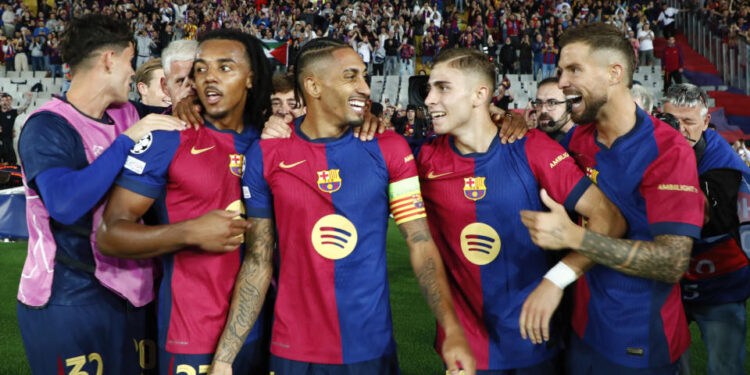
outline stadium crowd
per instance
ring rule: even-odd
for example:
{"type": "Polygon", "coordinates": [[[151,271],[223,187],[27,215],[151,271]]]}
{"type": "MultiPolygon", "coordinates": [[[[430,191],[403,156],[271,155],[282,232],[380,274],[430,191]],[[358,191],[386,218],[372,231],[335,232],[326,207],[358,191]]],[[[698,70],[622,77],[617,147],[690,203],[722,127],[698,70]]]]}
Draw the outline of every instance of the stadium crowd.
{"type": "MultiPolygon", "coordinates": [[[[649,1],[626,3],[611,1],[356,1],[137,1],[132,2],[60,1],[56,7],[43,6],[33,17],[23,3],[3,4],[1,43],[6,70],[45,70],[70,82],[65,97],[52,99],[29,119],[19,145],[29,202],[30,244],[42,244],[42,251],[30,251],[19,290],[19,323],[33,373],[102,368],[102,360],[122,373],[192,371],[218,374],[267,372],[268,366],[280,374],[338,370],[345,374],[398,374],[382,255],[389,211],[406,239],[416,277],[439,326],[436,348],[450,372],[484,370],[580,374],[687,373],[689,338],[686,321],[697,320],[709,353],[708,368],[711,375],[743,372],[746,306],[750,265],[740,245],[735,196],[750,170],[709,126],[708,98],[700,88],[682,82],[682,53],[674,42],[675,16],[682,10],[649,1]],[[368,75],[412,75],[431,73],[424,108],[369,103],[368,75]],[[632,83],[635,65],[652,65],[659,58],[664,75],[664,114],[652,118],[654,94],[632,83]],[[513,98],[507,74],[531,74],[538,89],[523,117],[507,110],[513,98]],[[288,65],[270,65],[258,40],[289,41],[288,65]],[[410,141],[389,132],[368,143],[349,136],[351,124],[394,129],[410,141]],[[47,331],[88,320],[74,346],[64,337],[46,338],[47,331]],[[378,261],[366,262],[354,249],[359,237],[378,261]],[[661,35],[668,40],[663,56],[654,56],[653,40],[661,35]],[[53,277],[36,266],[57,254],[53,277]],[[126,100],[133,73],[140,101],[126,100]],[[154,289],[153,269],[161,258],[161,288],[154,289]],[[585,229],[569,220],[572,212],[591,220],[585,229]],[[498,126],[520,132],[523,137],[498,137],[498,126]],[[575,250],[551,258],[539,248],[575,250]],[[444,204],[462,183],[458,203],[444,204]],[[274,319],[261,307],[275,301],[274,319]],[[159,333],[149,328],[157,308],[159,333]],[[563,299],[563,291],[574,289],[576,300],[563,299]],[[568,359],[564,366],[558,357],[564,345],[568,359]],[[185,127],[197,119],[202,129],[185,127]],[[245,238],[247,254],[237,252],[245,238]],[[62,353],[51,361],[44,353],[62,353]],[[520,184],[493,184],[516,179],[520,184]]],[[[741,35],[745,5],[732,12],[719,2],[704,8],[721,33],[741,35]]],[[[3,96],[1,112],[10,112],[10,101],[3,96]]],[[[1,158],[9,158],[4,136],[1,158]]]]}

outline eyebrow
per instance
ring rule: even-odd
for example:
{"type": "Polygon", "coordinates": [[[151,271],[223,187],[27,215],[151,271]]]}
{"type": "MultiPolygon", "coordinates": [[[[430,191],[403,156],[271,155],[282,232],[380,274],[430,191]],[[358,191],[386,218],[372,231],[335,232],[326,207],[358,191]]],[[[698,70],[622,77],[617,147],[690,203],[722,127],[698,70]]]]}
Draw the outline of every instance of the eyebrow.
{"type": "MultiPolygon", "coordinates": [[[[226,63],[228,62],[235,63],[235,60],[231,58],[221,58],[216,60],[220,63],[226,63]]],[[[195,63],[202,63],[206,64],[208,63],[205,59],[201,58],[199,58],[195,60],[195,63]]]]}
{"type": "Polygon", "coordinates": [[[344,73],[349,73],[358,74],[362,71],[360,69],[356,68],[349,68],[344,70],[344,73]]]}
{"type": "Polygon", "coordinates": [[[448,85],[452,82],[446,81],[435,81],[431,83],[428,82],[428,85],[431,86],[444,85],[448,84],[448,85]]]}

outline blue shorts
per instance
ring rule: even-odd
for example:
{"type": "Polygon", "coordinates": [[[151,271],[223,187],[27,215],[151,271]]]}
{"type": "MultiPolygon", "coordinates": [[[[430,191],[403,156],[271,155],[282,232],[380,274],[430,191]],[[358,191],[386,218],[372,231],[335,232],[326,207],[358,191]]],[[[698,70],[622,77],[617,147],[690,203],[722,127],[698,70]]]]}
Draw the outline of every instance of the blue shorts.
{"type": "MultiPolygon", "coordinates": [[[[214,354],[186,354],[172,353],[160,348],[159,353],[159,374],[164,375],[193,375],[206,374],[212,362],[214,354]]],[[[245,343],[232,364],[233,375],[245,375],[268,374],[268,349],[267,344],[263,345],[264,340],[259,339],[245,343]]]]}
{"type": "Polygon", "coordinates": [[[585,375],[679,375],[679,361],[666,366],[655,368],[647,368],[643,369],[626,367],[615,363],[604,357],[585,343],[575,334],[571,334],[571,344],[569,350],[566,351],[566,369],[568,374],[585,375]]]}
{"type": "Polygon", "coordinates": [[[48,305],[43,308],[33,308],[18,302],[17,307],[17,317],[29,365],[33,374],[69,374],[84,371],[90,374],[155,374],[156,363],[156,352],[153,308],[151,304],[141,308],[135,308],[126,301],[114,296],[98,301],[94,304],[80,306],[48,305]]]}
{"type": "Polygon", "coordinates": [[[271,355],[270,366],[270,370],[273,375],[396,375],[400,374],[397,356],[395,352],[372,360],[348,364],[324,364],[305,362],[300,362],[271,355]]]}

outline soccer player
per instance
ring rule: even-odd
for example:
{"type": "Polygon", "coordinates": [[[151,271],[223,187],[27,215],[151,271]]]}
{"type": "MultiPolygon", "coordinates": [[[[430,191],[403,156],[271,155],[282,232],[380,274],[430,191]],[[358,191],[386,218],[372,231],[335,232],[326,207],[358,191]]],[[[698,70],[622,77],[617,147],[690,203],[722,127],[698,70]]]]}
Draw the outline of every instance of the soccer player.
{"type": "MultiPolygon", "coordinates": [[[[746,330],[746,301],[750,293],[750,266],[740,240],[738,215],[737,208],[747,207],[736,203],[738,193],[745,197],[748,192],[745,186],[750,179],[750,170],[740,157],[718,133],[707,129],[711,117],[708,113],[707,96],[698,86],[684,83],[671,86],[664,99],[663,112],[672,114],[679,120],[681,132],[696,154],[701,189],[707,198],[709,208],[700,239],[696,240],[693,246],[689,268],[682,281],[682,297],[688,319],[697,321],[707,353],[707,374],[743,374],[746,353],[745,344],[746,330]]],[[[747,221],[746,209],[739,212],[743,222],[747,221]]]]}
{"type": "Polygon", "coordinates": [[[688,347],[690,338],[680,297],[679,280],[687,268],[693,238],[698,238],[703,220],[704,199],[699,189],[694,153],[679,133],[663,122],[655,119],[636,106],[629,92],[633,73],[633,49],[615,26],[599,23],[591,23],[568,29],[561,39],[562,52],[559,64],[559,86],[572,103],[572,119],[579,125],[568,133],[561,143],[590,177],[622,212],[629,225],[624,239],[614,239],[574,225],[560,204],[550,199],[543,199],[552,212],[522,212],[523,220],[536,244],[549,249],[570,248],[598,263],[576,284],[572,323],[574,332],[567,362],[569,372],[575,374],[674,374],[678,367],[677,360],[688,347]]]}
{"type": "Polygon", "coordinates": [[[305,45],[298,54],[295,74],[297,87],[307,105],[307,116],[296,121],[294,133],[290,138],[263,140],[251,147],[247,157],[257,162],[248,165],[243,181],[243,191],[251,227],[247,234],[250,248],[237,279],[230,314],[212,368],[213,374],[228,374],[242,343],[260,310],[271,279],[274,236],[278,229],[280,266],[271,345],[271,371],[276,374],[398,374],[398,367],[390,313],[385,250],[389,207],[409,246],[412,264],[425,298],[447,334],[442,350],[448,370],[456,374],[461,365],[467,374],[474,374],[474,360],[454,310],[443,266],[427,225],[413,156],[404,139],[391,131],[365,143],[351,136],[351,125],[361,125],[370,90],[365,80],[366,68],[358,54],[348,44],[328,38],[318,38],[305,45]]]}
{"type": "MultiPolygon", "coordinates": [[[[243,154],[260,133],[256,124],[262,124],[270,108],[271,73],[259,41],[250,35],[232,30],[219,30],[202,35],[192,73],[199,99],[205,110],[205,125],[199,130],[191,129],[181,133],[155,132],[130,153],[126,169],[118,180],[97,236],[101,250],[121,257],[144,258],[160,255],[164,269],[159,298],[159,373],[206,373],[226,320],[232,290],[243,254],[241,244],[247,225],[238,215],[244,211],[241,199],[240,180],[244,166],[243,154]],[[158,211],[160,226],[147,226],[137,222],[153,205],[158,211]]],[[[244,346],[242,354],[234,364],[236,373],[264,373],[264,356],[260,338],[260,321],[244,346]]]]}
{"type": "MultiPolygon", "coordinates": [[[[494,67],[487,55],[475,49],[457,48],[443,50],[437,57],[429,81],[430,92],[425,101],[432,116],[435,131],[442,136],[422,146],[416,156],[423,194],[431,229],[450,276],[452,294],[458,314],[477,360],[477,369],[493,374],[555,374],[558,370],[556,356],[560,349],[558,333],[547,328],[551,314],[562,296],[564,288],[582,274],[591,262],[578,254],[572,253],[550,271],[544,251],[533,244],[521,221],[519,210],[542,208],[538,190],[545,189],[553,199],[564,201],[567,209],[588,217],[590,228],[615,235],[623,234],[627,224],[616,208],[584,174],[559,144],[538,130],[530,130],[525,137],[511,144],[501,144],[498,129],[491,119],[489,108],[496,80],[494,67]],[[553,304],[546,310],[526,311],[547,303],[553,304]],[[531,298],[528,307],[523,304],[536,288],[537,299],[531,298]],[[533,326],[527,333],[525,319],[533,326]],[[559,345],[541,345],[546,340],[559,345]]],[[[445,335],[439,330],[437,348],[441,345],[445,335]]]]}
{"type": "Polygon", "coordinates": [[[61,55],[73,71],[71,86],[65,97],[52,99],[31,115],[21,133],[19,143],[27,200],[27,222],[29,229],[29,247],[19,287],[17,317],[32,374],[67,374],[79,373],[132,374],[147,370],[154,364],[145,330],[145,306],[154,298],[153,267],[151,261],[132,261],[112,258],[101,254],[90,237],[98,226],[109,189],[125,163],[130,148],[152,130],[182,129],[185,125],[174,117],[151,115],[139,121],[137,111],[127,100],[133,73],[131,63],[134,53],[132,33],[124,22],[101,15],[87,15],[71,20],[61,41],[61,55]]]}

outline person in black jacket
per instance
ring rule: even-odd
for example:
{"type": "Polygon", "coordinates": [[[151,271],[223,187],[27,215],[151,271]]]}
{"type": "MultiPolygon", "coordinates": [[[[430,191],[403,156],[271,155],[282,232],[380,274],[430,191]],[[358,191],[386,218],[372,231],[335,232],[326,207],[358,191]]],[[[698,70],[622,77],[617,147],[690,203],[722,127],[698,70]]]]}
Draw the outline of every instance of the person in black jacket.
{"type": "Polygon", "coordinates": [[[510,37],[506,37],[505,44],[501,47],[500,52],[500,59],[502,66],[502,75],[510,74],[515,74],[515,67],[517,60],[516,48],[513,45],[510,37]]]}
{"type": "Polygon", "coordinates": [[[425,119],[416,117],[416,106],[411,104],[407,106],[406,116],[398,116],[398,112],[393,115],[391,122],[394,126],[397,133],[405,136],[409,140],[420,140],[426,138],[426,132],[428,127],[425,119]]]}
{"type": "Polygon", "coordinates": [[[519,47],[520,55],[519,54],[520,70],[520,74],[532,74],[532,65],[533,53],[531,45],[528,34],[524,35],[519,47]]]}

